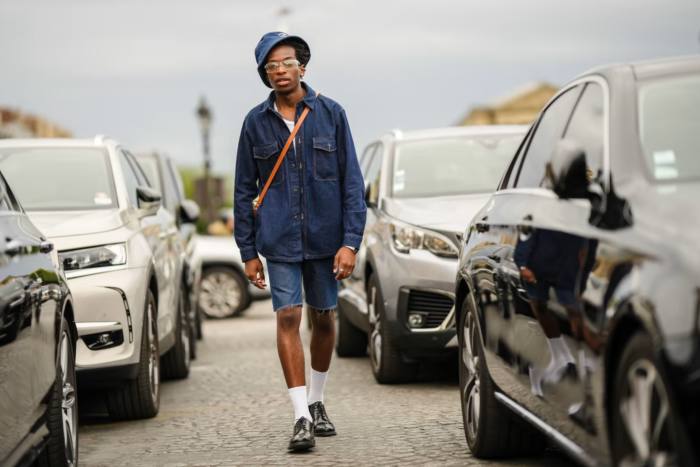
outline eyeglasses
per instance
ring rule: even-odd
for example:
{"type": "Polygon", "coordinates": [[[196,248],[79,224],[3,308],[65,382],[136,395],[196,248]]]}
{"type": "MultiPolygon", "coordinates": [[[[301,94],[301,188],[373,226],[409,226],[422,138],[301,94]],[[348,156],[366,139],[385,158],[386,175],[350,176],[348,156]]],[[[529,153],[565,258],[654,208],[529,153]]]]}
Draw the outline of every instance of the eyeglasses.
{"type": "Polygon", "coordinates": [[[287,59],[280,62],[271,61],[265,64],[264,68],[267,73],[272,73],[278,71],[282,67],[285,69],[294,69],[300,66],[301,63],[295,59],[287,59]]]}

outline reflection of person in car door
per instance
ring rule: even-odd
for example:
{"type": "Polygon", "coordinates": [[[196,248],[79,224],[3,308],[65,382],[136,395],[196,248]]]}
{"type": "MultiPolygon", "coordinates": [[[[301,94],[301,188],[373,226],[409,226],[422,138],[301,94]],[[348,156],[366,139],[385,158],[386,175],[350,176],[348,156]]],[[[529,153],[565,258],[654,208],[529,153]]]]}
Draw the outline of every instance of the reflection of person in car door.
{"type": "Polygon", "coordinates": [[[315,436],[331,436],[336,432],[325,411],[323,393],[335,340],[334,314],[338,296],[338,281],[348,277],[354,269],[356,250],[360,247],[365,223],[364,185],[345,112],[338,103],[317,93],[301,81],[310,58],[310,48],[303,39],[280,32],[264,34],[255,50],[259,74],[264,84],[274,89],[268,99],[249,112],[245,119],[239,140],[235,177],[235,237],[245,264],[246,277],[259,288],[265,288],[265,278],[258,252],[266,258],[273,305],[277,320],[277,348],[294,410],[295,424],[289,450],[304,450],[315,446],[315,436]],[[312,323],[311,350],[311,382],[308,397],[305,379],[304,356],[299,330],[302,310],[302,284],[312,323]],[[259,188],[269,179],[282,148],[297,127],[298,131],[267,192],[267,196],[254,213],[253,202],[260,194],[259,188]]]}

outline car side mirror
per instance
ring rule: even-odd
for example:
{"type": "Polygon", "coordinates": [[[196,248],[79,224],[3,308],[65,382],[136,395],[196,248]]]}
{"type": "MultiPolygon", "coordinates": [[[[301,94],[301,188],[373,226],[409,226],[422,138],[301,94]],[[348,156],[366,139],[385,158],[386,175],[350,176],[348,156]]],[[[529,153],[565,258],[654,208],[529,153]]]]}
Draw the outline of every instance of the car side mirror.
{"type": "Polygon", "coordinates": [[[138,207],[140,211],[140,216],[143,217],[151,216],[156,214],[161,205],[161,194],[157,191],[149,187],[139,186],[137,189],[137,193],[138,207]]]}
{"type": "Polygon", "coordinates": [[[616,194],[611,177],[606,186],[600,171],[594,178],[587,165],[585,150],[573,140],[563,139],[557,143],[552,158],[546,167],[546,179],[551,189],[562,199],[588,199],[591,204],[589,223],[596,227],[607,230],[612,230],[631,226],[633,221],[631,208],[628,202],[616,194]]]}
{"type": "Polygon", "coordinates": [[[197,203],[191,200],[187,199],[182,201],[180,208],[180,218],[183,223],[189,223],[191,224],[196,223],[199,218],[200,214],[200,209],[197,203]]]}
{"type": "Polygon", "coordinates": [[[589,192],[590,180],[585,151],[582,147],[572,140],[562,139],[556,145],[550,161],[546,165],[545,177],[550,188],[556,193],[558,197],[564,199],[589,198],[589,192]]]}

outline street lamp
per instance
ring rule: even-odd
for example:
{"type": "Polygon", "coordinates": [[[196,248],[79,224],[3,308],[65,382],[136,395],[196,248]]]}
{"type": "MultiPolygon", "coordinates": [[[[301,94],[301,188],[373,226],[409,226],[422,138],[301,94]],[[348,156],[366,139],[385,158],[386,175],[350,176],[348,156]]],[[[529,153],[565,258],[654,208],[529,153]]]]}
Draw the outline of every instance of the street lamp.
{"type": "Polygon", "coordinates": [[[210,148],[210,130],[213,117],[211,110],[208,105],[204,96],[201,96],[196,112],[199,121],[202,137],[204,161],[204,203],[203,210],[205,214],[207,223],[213,220],[210,189],[210,171],[211,167],[210,148]]]}

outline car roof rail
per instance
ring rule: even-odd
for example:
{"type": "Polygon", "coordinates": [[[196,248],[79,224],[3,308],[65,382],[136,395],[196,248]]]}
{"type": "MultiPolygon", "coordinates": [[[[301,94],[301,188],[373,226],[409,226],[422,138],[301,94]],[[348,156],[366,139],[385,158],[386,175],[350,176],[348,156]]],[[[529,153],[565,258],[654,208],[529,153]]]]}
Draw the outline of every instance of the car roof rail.
{"type": "Polygon", "coordinates": [[[113,139],[108,136],[103,134],[97,134],[94,139],[94,143],[98,145],[103,144],[105,144],[107,141],[113,139]]]}

